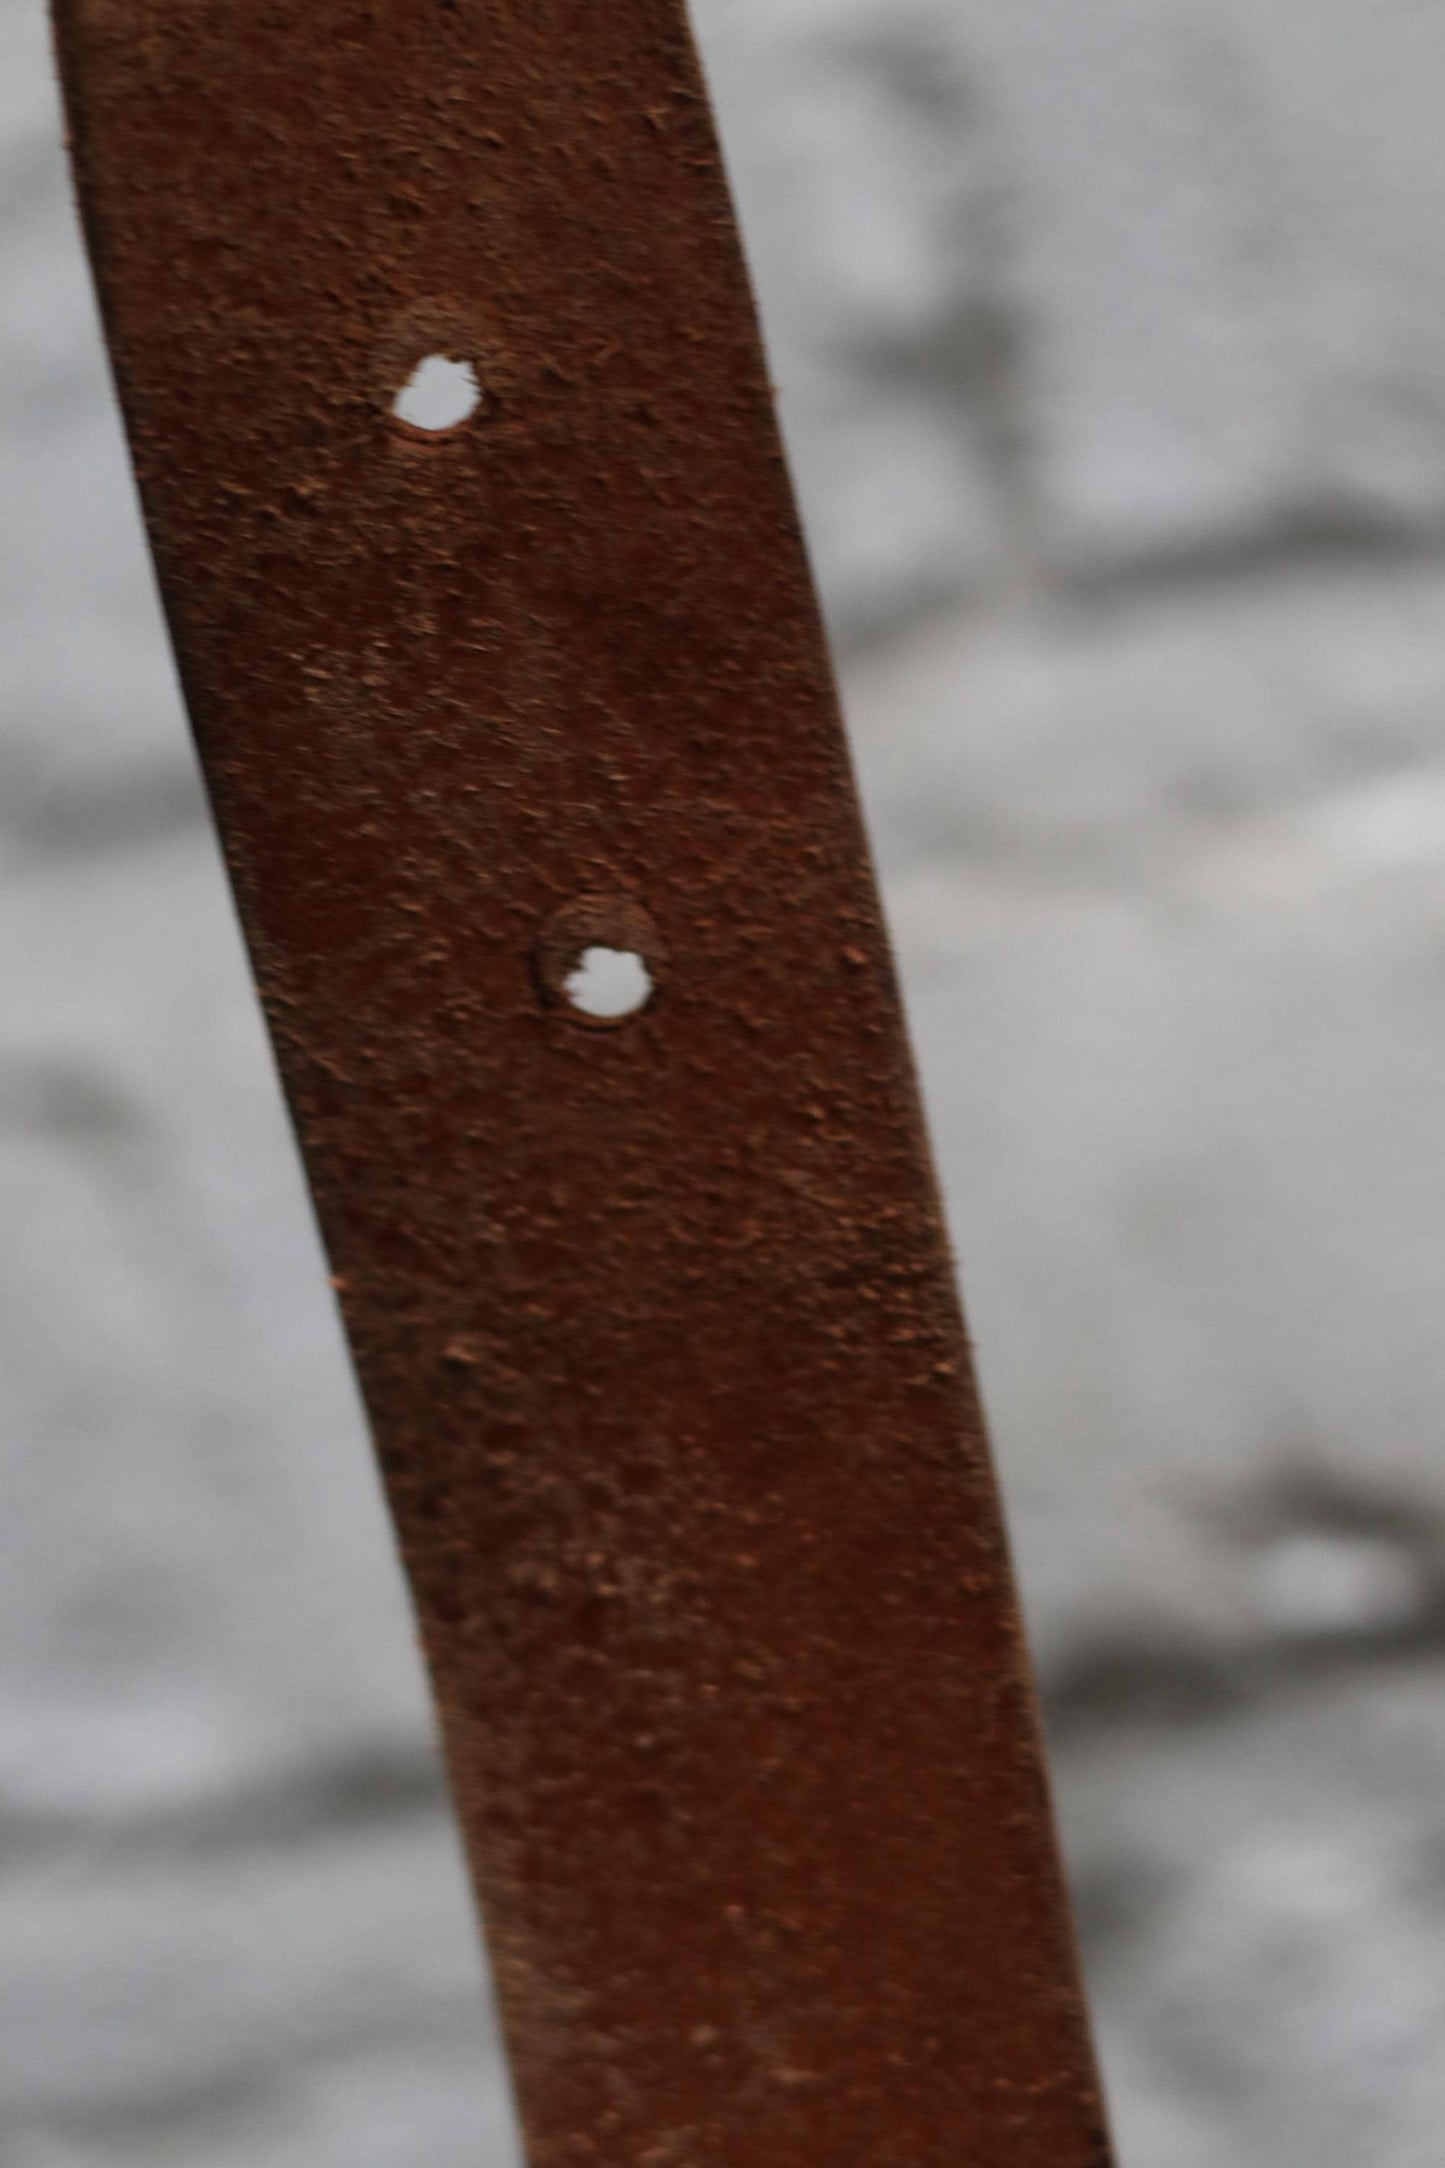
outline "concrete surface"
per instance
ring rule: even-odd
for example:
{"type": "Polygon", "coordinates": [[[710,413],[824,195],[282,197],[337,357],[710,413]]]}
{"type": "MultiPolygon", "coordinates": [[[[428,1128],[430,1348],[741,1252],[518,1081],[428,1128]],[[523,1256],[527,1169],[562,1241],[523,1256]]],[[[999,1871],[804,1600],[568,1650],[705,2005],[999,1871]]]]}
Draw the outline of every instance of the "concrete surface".
{"type": "MultiPolygon", "coordinates": [[[[1054,1727],[1060,1796],[1125,2168],[1439,2168],[1445,2075],[1445,728],[1445,16],[1403,0],[1168,0],[710,0],[700,9],[894,923],[1054,1727]]],[[[503,2168],[514,2144],[409,1624],[308,1216],[200,799],[155,606],[66,192],[39,0],[0,0],[0,1467],[0,2168],[503,2168]]]]}

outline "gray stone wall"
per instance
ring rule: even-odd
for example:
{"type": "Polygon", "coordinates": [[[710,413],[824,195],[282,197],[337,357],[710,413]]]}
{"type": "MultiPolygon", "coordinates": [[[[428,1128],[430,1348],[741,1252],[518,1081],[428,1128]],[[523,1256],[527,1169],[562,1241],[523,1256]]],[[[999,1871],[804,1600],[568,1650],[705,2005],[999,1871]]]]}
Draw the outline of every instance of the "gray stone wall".
{"type": "MultiPolygon", "coordinates": [[[[1445,2088],[1445,600],[1445,11],[1353,0],[707,0],[699,9],[901,959],[1053,1724],[1060,1799],[1125,2168],[1437,2168],[1445,2088]]],[[[0,0],[0,1409],[0,2163],[5,2168],[503,2168],[514,2143],[420,1678],[339,1336],[198,790],[152,592],[67,194],[39,0],[0,0]]]]}

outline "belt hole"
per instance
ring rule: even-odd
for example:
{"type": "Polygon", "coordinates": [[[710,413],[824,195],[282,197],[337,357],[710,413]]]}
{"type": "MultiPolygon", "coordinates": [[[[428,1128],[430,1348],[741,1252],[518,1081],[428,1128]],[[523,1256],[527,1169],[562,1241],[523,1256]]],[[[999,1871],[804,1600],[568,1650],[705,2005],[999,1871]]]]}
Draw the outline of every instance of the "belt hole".
{"type": "Polygon", "coordinates": [[[557,912],[540,932],[533,959],[543,998],[572,1024],[595,1030],[617,1029],[635,1019],[652,1004],[666,974],[666,957],[655,923],[634,897],[613,892],[584,894],[557,912]]]}
{"type": "Polygon", "coordinates": [[[430,353],[418,362],[393,399],[391,411],[394,419],[408,431],[434,437],[457,433],[473,418],[482,402],[482,391],[474,364],[470,360],[450,357],[442,353],[430,353]]]}
{"type": "Polygon", "coordinates": [[[596,945],[585,948],[563,983],[563,994],[575,1013],[597,1023],[619,1022],[643,1010],[653,993],[653,980],[644,957],[635,950],[596,945]]]}

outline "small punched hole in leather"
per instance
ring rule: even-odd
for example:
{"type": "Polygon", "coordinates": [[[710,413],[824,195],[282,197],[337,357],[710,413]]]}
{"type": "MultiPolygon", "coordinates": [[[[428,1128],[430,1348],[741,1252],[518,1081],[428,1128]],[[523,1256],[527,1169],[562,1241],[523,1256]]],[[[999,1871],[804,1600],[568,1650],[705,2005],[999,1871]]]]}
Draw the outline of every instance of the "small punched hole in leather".
{"type": "Polygon", "coordinates": [[[595,1029],[616,1029],[649,1008],[658,991],[665,959],[657,928],[645,910],[631,896],[592,894],[577,898],[555,914],[542,931],[533,959],[544,1000],[572,1023],[595,1029]]]}
{"type": "Polygon", "coordinates": [[[393,398],[391,416],[409,431],[437,438],[458,433],[474,418],[482,403],[482,390],[474,364],[470,360],[454,358],[438,352],[421,359],[393,398]]]}
{"type": "Polygon", "coordinates": [[[643,1009],[652,996],[653,982],[644,957],[636,951],[596,945],[586,948],[564,983],[564,994],[576,1012],[596,1022],[619,1022],[643,1009]]]}

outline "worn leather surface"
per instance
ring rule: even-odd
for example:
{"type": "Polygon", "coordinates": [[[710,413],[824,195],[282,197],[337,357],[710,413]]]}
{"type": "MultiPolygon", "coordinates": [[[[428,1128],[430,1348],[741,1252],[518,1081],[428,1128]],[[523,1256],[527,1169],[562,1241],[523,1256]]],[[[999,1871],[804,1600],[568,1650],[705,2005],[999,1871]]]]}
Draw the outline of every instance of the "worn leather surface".
{"type": "Polygon", "coordinates": [[[674,0],[498,5],[63,0],[57,13],[82,199],[127,423],[183,678],[417,1602],[536,2163],[1097,2167],[1107,2159],[1003,1538],[885,941],[705,98],[674,0]],[[647,1009],[607,1030],[584,1028],[565,996],[567,942],[642,948],[655,988],[647,1009]],[[429,351],[471,361],[484,396],[469,423],[435,440],[397,423],[392,398],[429,351]]]}

